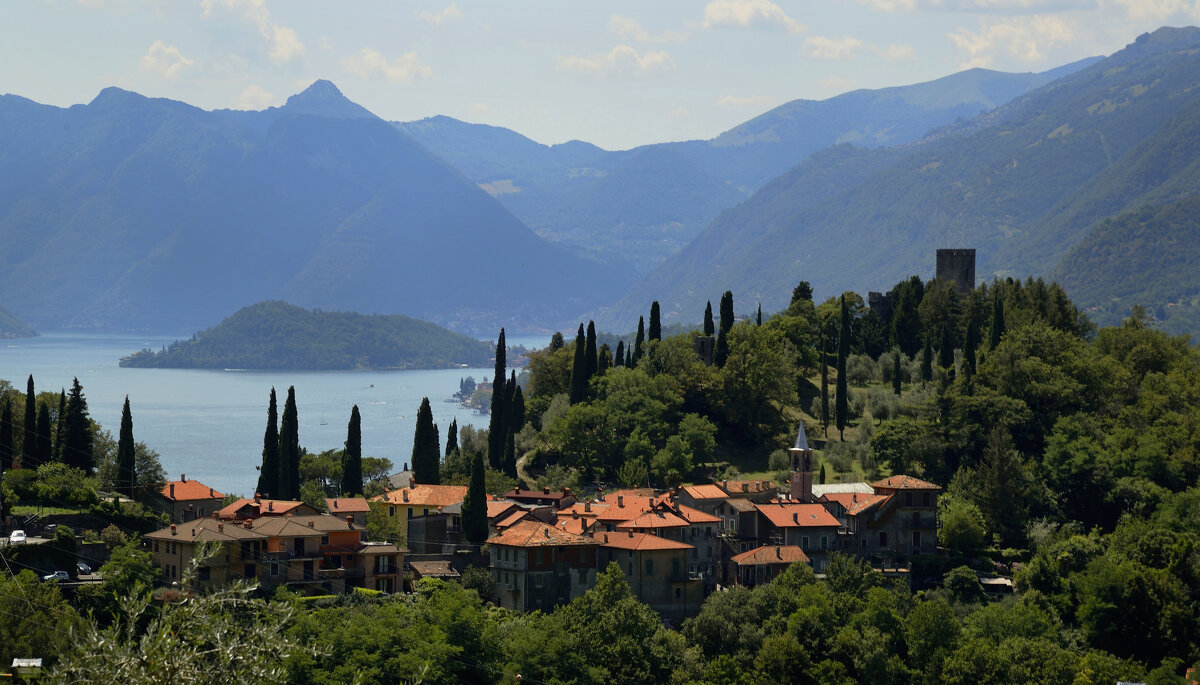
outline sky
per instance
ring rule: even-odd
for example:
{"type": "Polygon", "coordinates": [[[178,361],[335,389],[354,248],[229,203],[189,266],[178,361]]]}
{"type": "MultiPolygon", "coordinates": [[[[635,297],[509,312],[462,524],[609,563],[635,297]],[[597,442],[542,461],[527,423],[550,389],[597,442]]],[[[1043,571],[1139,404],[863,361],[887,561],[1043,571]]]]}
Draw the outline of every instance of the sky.
{"type": "Polygon", "coordinates": [[[88,102],[109,85],[206,108],[260,109],[281,104],[319,78],[331,79],[348,97],[389,121],[408,121],[438,115],[509,128],[548,145],[578,138],[612,150],[659,142],[710,137],[793,99],[824,99],[849,90],[918,83],[976,66],[1012,72],[1042,71],[1088,56],[1110,54],[1157,27],[1200,24],[1200,0],[752,0],[593,2],[504,0],[439,2],[274,0],[0,0],[0,91],[59,106],[88,102]]]}

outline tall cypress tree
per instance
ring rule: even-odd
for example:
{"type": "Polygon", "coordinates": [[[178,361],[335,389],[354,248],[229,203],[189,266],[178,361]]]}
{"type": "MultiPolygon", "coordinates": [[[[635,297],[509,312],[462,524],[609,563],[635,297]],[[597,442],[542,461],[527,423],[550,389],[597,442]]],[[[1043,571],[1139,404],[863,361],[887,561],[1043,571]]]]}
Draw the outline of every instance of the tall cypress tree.
{"type": "Polygon", "coordinates": [[[968,378],[974,375],[976,368],[976,348],[978,344],[978,328],[973,318],[968,321],[965,341],[964,342],[964,375],[968,378]]]}
{"type": "Polygon", "coordinates": [[[275,390],[272,386],[270,393],[267,424],[264,435],[261,465],[256,493],[265,498],[272,499],[278,497],[279,467],[279,449],[280,445],[279,436],[277,400],[275,390]]]}
{"type": "Polygon", "coordinates": [[[585,359],[587,377],[589,381],[595,376],[598,368],[598,358],[597,337],[594,322],[589,320],[586,332],[585,359]]]}
{"type": "Polygon", "coordinates": [[[569,398],[570,404],[574,405],[586,399],[588,378],[587,371],[585,334],[583,324],[580,323],[575,342],[574,355],[571,372],[571,386],[569,398]]]}
{"type": "Polygon", "coordinates": [[[502,463],[502,470],[505,475],[513,478],[517,477],[515,446],[515,436],[511,431],[506,435],[505,451],[502,463]]]}
{"type": "Polygon", "coordinates": [[[65,419],[66,415],[66,396],[65,389],[60,388],[60,395],[57,415],[55,424],[54,451],[54,461],[63,462],[63,447],[66,423],[65,419]]]}
{"type": "Polygon", "coordinates": [[[613,365],[617,367],[624,366],[625,348],[624,341],[620,340],[613,358],[613,365]]]}
{"type": "Polygon", "coordinates": [[[596,374],[600,376],[607,372],[608,369],[612,367],[613,363],[613,357],[610,349],[607,343],[600,344],[597,357],[597,369],[596,374]]]}
{"type": "Polygon", "coordinates": [[[835,419],[841,440],[844,441],[844,432],[848,419],[848,388],[846,368],[846,364],[850,343],[850,325],[848,309],[844,294],[840,297],[840,326],[837,353],[837,369],[835,419]]]}
{"type": "Polygon", "coordinates": [[[63,461],[69,466],[81,469],[90,475],[94,468],[93,438],[87,404],[79,381],[75,377],[67,402],[63,444],[63,461]]]}
{"type": "Polygon", "coordinates": [[[14,446],[14,431],[11,401],[6,397],[0,410],[0,473],[12,468],[15,455],[14,446]]]}
{"type": "Polygon", "coordinates": [[[117,455],[117,491],[132,499],[134,495],[135,477],[135,446],[133,434],[133,426],[129,399],[127,395],[122,409],[117,455]]]}
{"type": "Polygon", "coordinates": [[[523,397],[523,389],[518,385],[514,384],[515,388],[513,398],[512,420],[513,432],[518,433],[523,429],[526,420],[525,401],[523,397]]]}
{"type": "Polygon", "coordinates": [[[820,339],[821,371],[821,420],[824,437],[827,437],[830,414],[829,407],[828,374],[828,355],[826,339],[823,332],[820,339]]]}
{"type": "Polygon", "coordinates": [[[900,359],[902,354],[898,348],[894,350],[893,361],[892,379],[893,391],[895,395],[900,395],[902,391],[901,370],[901,364],[900,359]]]}
{"type": "Polygon", "coordinates": [[[661,315],[660,306],[658,301],[653,301],[651,306],[648,333],[648,339],[654,341],[661,341],[661,315]]]}
{"type": "Polygon", "coordinates": [[[636,366],[644,354],[645,344],[645,329],[644,318],[639,316],[639,319],[632,358],[632,367],[636,366]]]}
{"type": "Polygon", "coordinates": [[[552,335],[550,343],[549,350],[551,353],[563,348],[565,345],[565,341],[561,332],[557,331],[552,335]]]}
{"type": "Polygon", "coordinates": [[[924,346],[922,350],[921,369],[921,375],[923,383],[931,381],[933,376],[932,367],[932,357],[933,359],[932,346],[929,338],[927,335],[924,341],[924,346]]]}
{"type": "Polygon", "coordinates": [[[503,456],[504,442],[506,427],[504,423],[505,415],[504,401],[506,394],[505,384],[506,368],[506,349],[505,332],[503,327],[499,334],[495,354],[495,363],[489,420],[488,449],[488,461],[493,469],[498,469],[503,456]]]}
{"type": "Polygon", "coordinates": [[[762,302],[758,303],[756,318],[756,325],[762,326],[762,312],[761,303],[762,302]]]}
{"type": "Polygon", "coordinates": [[[44,403],[40,403],[38,415],[35,454],[37,460],[39,464],[46,464],[53,460],[53,446],[51,434],[51,421],[48,406],[44,403]]]}
{"type": "Polygon", "coordinates": [[[723,368],[728,358],[729,350],[728,335],[734,324],[733,297],[731,291],[726,291],[722,296],[719,305],[719,325],[717,338],[714,351],[714,364],[719,368],[723,368]]]}
{"type": "Polygon", "coordinates": [[[1000,343],[1006,328],[1003,305],[1000,295],[998,288],[993,295],[993,307],[992,318],[989,337],[989,349],[994,350],[1000,343]]]}
{"type": "Polygon", "coordinates": [[[458,450],[458,430],[456,418],[453,418],[448,430],[445,452],[445,457],[450,457],[454,452],[458,450]]]}
{"type": "Polygon", "coordinates": [[[633,368],[634,364],[632,358],[632,352],[630,347],[627,347],[625,353],[625,359],[624,366],[627,368],[633,368]]]}
{"type": "Polygon", "coordinates": [[[357,405],[353,405],[348,425],[343,462],[342,493],[351,496],[363,494],[361,431],[361,418],[359,409],[357,405]]]}
{"type": "Polygon", "coordinates": [[[35,469],[39,465],[36,458],[36,396],[33,376],[29,375],[27,383],[27,390],[25,398],[25,407],[23,429],[20,437],[21,451],[21,463],[23,468],[35,469]]]}
{"type": "Polygon", "coordinates": [[[294,386],[290,386],[280,424],[279,472],[277,497],[286,500],[298,500],[300,487],[299,464],[298,413],[295,398],[294,386]]]}
{"type": "Polygon", "coordinates": [[[488,531],[488,524],[486,512],[486,488],[482,453],[476,452],[472,461],[471,476],[468,487],[462,506],[462,525],[464,535],[469,542],[476,545],[483,543],[487,539],[488,531]]]}
{"type": "Polygon", "coordinates": [[[944,369],[951,369],[954,365],[954,350],[949,325],[943,325],[942,330],[941,341],[939,347],[939,365],[944,369]]]}
{"type": "Polygon", "coordinates": [[[714,335],[715,331],[711,301],[707,301],[704,316],[704,333],[706,336],[710,336],[714,335]]]}
{"type": "Polygon", "coordinates": [[[734,326],[734,320],[733,297],[732,292],[727,290],[722,296],[719,305],[719,330],[725,334],[734,326]]]}
{"type": "Polygon", "coordinates": [[[433,422],[432,412],[428,397],[423,397],[417,415],[412,454],[412,460],[413,476],[419,484],[440,484],[440,447],[433,422]]]}

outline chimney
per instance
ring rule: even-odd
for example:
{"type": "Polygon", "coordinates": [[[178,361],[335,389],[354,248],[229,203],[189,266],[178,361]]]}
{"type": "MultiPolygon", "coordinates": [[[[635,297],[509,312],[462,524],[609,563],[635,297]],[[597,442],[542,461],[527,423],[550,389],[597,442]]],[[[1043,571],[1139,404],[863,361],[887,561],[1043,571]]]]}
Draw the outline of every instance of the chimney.
{"type": "Polygon", "coordinates": [[[273,502],[268,502],[268,511],[273,511],[273,502]]]}
{"type": "Polygon", "coordinates": [[[606,532],[603,536],[605,544],[606,543],[608,543],[608,535],[606,532]]]}
{"type": "Polygon", "coordinates": [[[402,498],[404,502],[408,502],[409,499],[407,490],[402,490],[402,498]]]}
{"type": "Polygon", "coordinates": [[[175,498],[175,485],[176,484],[172,483],[169,486],[170,498],[173,499],[175,498]]]}
{"type": "Polygon", "coordinates": [[[781,552],[781,548],[780,546],[776,546],[775,550],[776,552],[777,558],[781,559],[782,557],[781,552]]]}
{"type": "Polygon", "coordinates": [[[353,517],[352,515],[348,515],[345,517],[348,528],[353,529],[354,524],[353,521],[353,517]]]}
{"type": "Polygon", "coordinates": [[[209,497],[210,499],[214,499],[215,497],[213,489],[210,486],[209,491],[209,497]]]}
{"type": "Polygon", "coordinates": [[[254,495],[254,500],[257,504],[261,499],[261,494],[257,492],[254,495]]]}
{"type": "Polygon", "coordinates": [[[548,528],[543,528],[544,537],[548,538],[550,537],[549,530],[548,528]]]}
{"type": "Polygon", "coordinates": [[[741,486],[741,491],[744,492],[748,492],[748,483],[742,481],[741,486]]]}
{"type": "Polygon", "coordinates": [[[628,532],[628,536],[629,538],[633,538],[634,537],[634,533],[632,529],[631,528],[628,532]]]}
{"type": "Polygon", "coordinates": [[[315,525],[313,520],[309,520],[308,523],[308,527],[311,528],[315,528],[315,525]]]}
{"type": "Polygon", "coordinates": [[[514,487],[513,493],[515,494],[519,494],[520,490],[519,487],[514,487]]]}
{"type": "Polygon", "coordinates": [[[563,488],[564,495],[568,495],[572,492],[569,486],[563,488]]]}
{"type": "Polygon", "coordinates": [[[618,506],[619,508],[623,508],[623,495],[618,495],[618,506]]]}
{"type": "Polygon", "coordinates": [[[181,482],[187,482],[186,474],[181,474],[181,479],[180,477],[181,482]]]}
{"type": "Polygon", "coordinates": [[[219,521],[217,528],[218,532],[223,532],[223,523],[220,523],[219,521]]]}
{"type": "Polygon", "coordinates": [[[219,519],[219,513],[218,511],[214,511],[212,514],[212,518],[215,519],[219,519]]]}
{"type": "Polygon", "coordinates": [[[798,512],[793,512],[793,521],[794,523],[798,523],[798,512]]]}
{"type": "Polygon", "coordinates": [[[337,509],[338,507],[338,499],[336,498],[332,498],[334,499],[331,499],[332,504],[331,508],[333,509],[337,509]]]}
{"type": "Polygon", "coordinates": [[[857,503],[857,493],[852,493],[852,503],[857,503]]]}
{"type": "Polygon", "coordinates": [[[253,519],[246,519],[244,523],[244,527],[247,529],[252,529],[253,525],[253,519]]]}
{"type": "Polygon", "coordinates": [[[592,512],[591,511],[591,503],[590,501],[586,501],[584,511],[588,513],[592,512]]]}
{"type": "Polygon", "coordinates": [[[177,535],[177,528],[175,524],[172,524],[170,527],[171,535],[173,536],[177,535]]]}
{"type": "Polygon", "coordinates": [[[550,494],[550,490],[548,487],[544,487],[543,490],[543,494],[550,494]]]}
{"type": "Polygon", "coordinates": [[[410,477],[409,482],[409,488],[411,489],[415,489],[416,484],[415,477],[410,477]]]}

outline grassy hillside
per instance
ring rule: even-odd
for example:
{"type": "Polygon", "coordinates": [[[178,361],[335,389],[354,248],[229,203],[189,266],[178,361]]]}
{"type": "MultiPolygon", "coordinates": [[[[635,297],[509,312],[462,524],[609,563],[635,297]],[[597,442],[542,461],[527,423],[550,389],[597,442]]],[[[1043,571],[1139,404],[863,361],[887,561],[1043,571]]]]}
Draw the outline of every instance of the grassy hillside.
{"type": "Polygon", "coordinates": [[[490,344],[408,317],[308,310],[277,301],[269,301],[243,308],[211,329],[201,332],[188,341],[178,341],[159,352],[144,350],[122,360],[121,366],[165,368],[211,368],[323,370],[348,369],[442,368],[460,365],[485,366],[491,362],[490,344]]]}

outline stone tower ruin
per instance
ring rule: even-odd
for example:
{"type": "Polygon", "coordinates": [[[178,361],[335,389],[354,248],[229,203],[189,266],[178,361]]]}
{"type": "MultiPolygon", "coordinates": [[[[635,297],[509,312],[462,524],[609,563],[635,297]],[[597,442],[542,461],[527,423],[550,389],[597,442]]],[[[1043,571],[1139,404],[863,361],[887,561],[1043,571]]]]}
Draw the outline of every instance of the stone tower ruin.
{"type": "Polygon", "coordinates": [[[960,292],[969,292],[975,288],[975,270],[976,250],[972,248],[959,248],[957,249],[938,249],[936,253],[936,278],[940,280],[947,280],[955,283],[960,292]]]}

